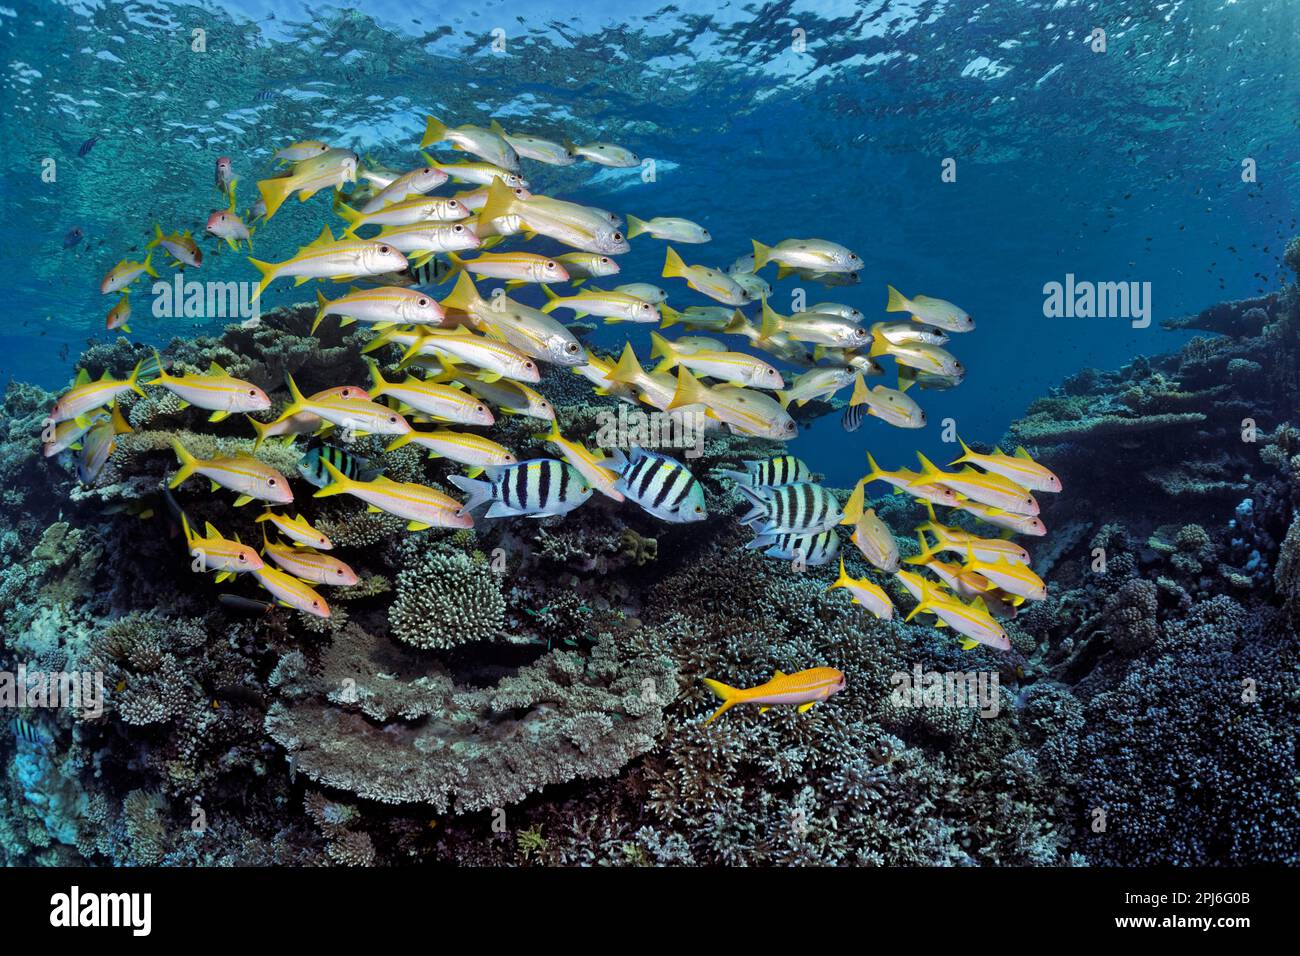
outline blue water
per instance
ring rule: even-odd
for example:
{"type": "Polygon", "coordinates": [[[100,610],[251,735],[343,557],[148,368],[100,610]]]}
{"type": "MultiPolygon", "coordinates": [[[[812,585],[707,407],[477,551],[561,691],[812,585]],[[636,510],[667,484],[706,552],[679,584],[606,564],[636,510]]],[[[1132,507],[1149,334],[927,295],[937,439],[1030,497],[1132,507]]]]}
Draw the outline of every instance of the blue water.
{"type": "MultiPolygon", "coordinates": [[[[1293,57],[1300,9],[1294,2],[960,3],[921,2],[645,3],[271,3],[19,3],[0,3],[6,161],[1,172],[0,262],[9,295],[0,337],[0,377],[64,384],[87,341],[107,339],[99,278],[123,256],[137,258],[155,223],[200,234],[209,211],[221,205],[212,184],[215,157],[233,156],[245,206],[274,149],[297,138],[320,138],[398,166],[413,165],[426,111],[457,124],[499,118],[509,128],[617,142],[657,161],[657,181],[644,183],[639,170],[526,166],[538,190],[627,213],[689,216],[713,232],[713,244],[683,248],[689,261],[725,266],[759,240],[815,236],[844,242],[866,260],[858,287],[826,290],[805,283],[811,301],[844,301],[882,319],[886,284],[955,301],[975,316],[978,329],[950,346],[969,370],[959,389],[921,394],[932,425],[920,434],[870,421],[848,439],[831,416],[800,436],[794,449],[839,484],[858,477],[867,447],[885,464],[906,464],[914,448],[942,456],[937,423],[952,416],[963,437],[995,440],[1032,399],[1082,366],[1108,367],[1179,345],[1185,335],[1160,331],[1159,320],[1278,288],[1283,237],[1295,234],[1300,170],[1294,107],[1300,97],[1293,57]],[[1091,280],[1151,282],[1155,322],[1134,330],[1125,319],[1046,319],[1042,286],[1068,274],[1091,280]],[[1107,50],[1093,53],[1086,40],[1095,26],[1107,30],[1107,50]],[[1242,182],[1242,160],[1257,162],[1257,183],[1242,182]],[[206,30],[206,52],[191,52],[192,30],[206,30]],[[956,160],[956,182],[941,181],[943,159],[956,160]],[[493,29],[504,30],[505,52],[492,51],[493,29]],[[57,164],[54,183],[40,178],[47,160],[57,164]],[[65,236],[76,227],[86,238],[66,249],[65,236]],[[791,48],[797,29],[807,41],[803,53],[791,48]]],[[[332,220],[322,197],[304,206],[292,201],[256,238],[259,259],[285,258],[332,220]]],[[[659,276],[664,243],[638,237],[619,278],[663,282],[678,308],[708,301],[659,276]]],[[[202,279],[253,279],[245,259],[205,239],[202,279]]],[[[193,320],[149,320],[137,291],[135,339],[153,344],[198,331],[193,320]]],[[[598,331],[596,341],[613,347],[630,335],[644,357],[649,334],[619,326],[598,331]]],[[[777,284],[774,307],[788,313],[793,280],[777,284]]],[[[300,300],[281,282],[267,304],[300,300]]]]}

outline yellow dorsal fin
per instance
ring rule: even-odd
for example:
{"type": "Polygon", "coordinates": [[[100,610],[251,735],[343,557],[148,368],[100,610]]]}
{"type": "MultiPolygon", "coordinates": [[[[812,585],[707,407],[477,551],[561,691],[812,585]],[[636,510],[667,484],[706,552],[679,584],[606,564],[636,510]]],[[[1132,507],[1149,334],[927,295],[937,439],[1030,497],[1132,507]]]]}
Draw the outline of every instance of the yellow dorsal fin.
{"type": "Polygon", "coordinates": [[[1028,460],[1032,460],[1029,454],[1023,446],[1018,446],[1015,450],[1014,457],[1020,458],[1028,460]]]}
{"type": "Polygon", "coordinates": [[[788,676],[779,669],[774,672],[774,679],[778,678],[782,678],[788,676]]]}
{"type": "Polygon", "coordinates": [[[310,248],[323,245],[331,244],[335,241],[328,225],[325,225],[316,239],[309,244],[304,248],[310,248]]]}
{"type": "Polygon", "coordinates": [[[78,372],[74,384],[76,386],[81,386],[89,383],[91,380],[89,373],[85,368],[78,369],[78,372]]]}
{"type": "Polygon", "coordinates": [[[219,532],[210,521],[205,523],[205,535],[210,538],[220,538],[221,536],[219,532]]]}
{"type": "Polygon", "coordinates": [[[228,374],[222,366],[214,360],[210,363],[209,370],[211,374],[224,376],[228,374]]]}

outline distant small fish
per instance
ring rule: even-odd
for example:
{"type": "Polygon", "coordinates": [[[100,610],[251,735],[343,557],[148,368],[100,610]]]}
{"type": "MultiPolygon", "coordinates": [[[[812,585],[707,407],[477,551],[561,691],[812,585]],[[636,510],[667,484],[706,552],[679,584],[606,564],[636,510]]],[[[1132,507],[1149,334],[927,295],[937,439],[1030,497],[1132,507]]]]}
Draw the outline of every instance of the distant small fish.
{"type": "Polygon", "coordinates": [[[232,610],[254,614],[265,614],[275,607],[274,603],[244,597],[236,594],[223,593],[218,596],[219,603],[232,610]]]}
{"type": "Polygon", "coordinates": [[[9,721],[10,730],[18,741],[28,743],[42,749],[47,748],[53,741],[53,735],[44,728],[34,724],[22,717],[15,717],[9,721]]]}
{"type": "Polygon", "coordinates": [[[260,102],[268,102],[275,99],[279,95],[277,90],[270,88],[264,88],[256,93],[254,97],[255,101],[260,102]]]}
{"type": "Polygon", "coordinates": [[[74,227],[65,234],[63,245],[63,249],[68,249],[77,245],[84,237],[84,231],[79,227],[74,227]]]}
{"type": "Polygon", "coordinates": [[[84,141],[78,151],[78,157],[85,157],[97,143],[99,139],[98,135],[92,137],[84,141]]]}

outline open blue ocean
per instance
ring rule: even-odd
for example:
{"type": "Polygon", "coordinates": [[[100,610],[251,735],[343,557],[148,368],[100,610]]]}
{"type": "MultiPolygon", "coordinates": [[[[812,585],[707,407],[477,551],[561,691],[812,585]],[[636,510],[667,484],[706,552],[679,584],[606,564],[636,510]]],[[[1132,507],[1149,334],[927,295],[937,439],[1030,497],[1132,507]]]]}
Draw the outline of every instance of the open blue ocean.
{"type": "MultiPolygon", "coordinates": [[[[0,272],[6,283],[0,349],[0,856],[5,866],[922,867],[1236,867],[1300,863],[1297,675],[1300,671],[1300,4],[1293,0],[461,0],[0,2],[0,272]],[[695,448],[625,429],[630,411],[679,425],[685,408],[709,426],[695,448]],[[222,287],[247,296],[233,315],[210,306],[222,287]],[[194,287],[202,304],[181,309],[170,292],[194,287]]],[[[1022,901],[1019,910],[1056,912],[1028,896],[965,884],[916,897],[1022,901]]]]}

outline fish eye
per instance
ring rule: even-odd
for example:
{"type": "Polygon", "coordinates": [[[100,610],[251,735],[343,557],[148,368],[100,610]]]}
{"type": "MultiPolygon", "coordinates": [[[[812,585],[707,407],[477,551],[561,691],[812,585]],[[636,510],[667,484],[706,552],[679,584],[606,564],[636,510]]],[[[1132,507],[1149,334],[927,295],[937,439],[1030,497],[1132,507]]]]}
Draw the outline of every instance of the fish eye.
{"type": "Polygon", "coordinates": [[[486,410],[482,404],[475,405],[475,411],[482,412],[486,410]]]}
{"type": "Polygon", "coordinates": [[[256,389],[250,389],[248,393],[251,396],[256,397],[257,392],[256,389]]]}
{"type": "Polygon", "coordinates": [[[703,508],[697,505],[694,509],[694,512],[698,514],[703,512],[703,508]]]}
{"type": "Polygon", "coordinates": [[[602,257],[598,262],[602,265],[609,265],[611,260],[607,257],[602,257]]]}
{"type": "Polygon", "coordinates": [[[429,167],[424,167],[422,171],[423,174],[427,175],[431,173],[432,171],[433,170],[429,167]]]}
{"type": "Polygon", "coordinates": [[[621,233],[616,231],[613,235],[614,241],[622,241],[623,237],[621,233]]]}
{"type": "Polygon", "coordinates": [[[558,265],[553,261],[548,261],[544,263],[544,268],[548,270],[553,271],[558,265]]]}
{"type": "Polygon", "coordinates": [[[241,563],[246,563],[246,556],[242,553],[238,555],[238,561],[241,563]]]}
{"type": "Polygon", "coordinates": [[[388,245],[381,245],[379,248],[379,253],[386,254],[390,251],[388,245]]]}
{"type": "Polygon", "coordinates": [[[318,601],[314,600],[310,603],[313,608],[317,608],[320,606],[319,605],[318,601]]]}
{"type": "Polygon", "coordinates": [[[393,424],[397,423],[397,417],[395,416],[390,416],[389,418],[389,422],[393,424]]]}
{"type": "Polygon", "coordinates": [[[524,367],[528,369],[532,369],[536,367],[533,362],[529,361],[524,363],[524,367]]]}
{"type": "Polygon", "coordinates": [[[464,231],[464,226],[459,224],[458,224],[453,227],[453,231],[459,233],[464,231]]]}
{"type": "Polygon", "coordinates": [[[428,302],[428,299],[421,297],[418,301],[418,305],[422,307],[427,306],[428,302]]]}
{"type": "Polygon", "coordinates": [[[580,347],[577,343],[571,342],[566,345],[566,351],[570,353],[574,353],[579,351],[580,347]]]}

